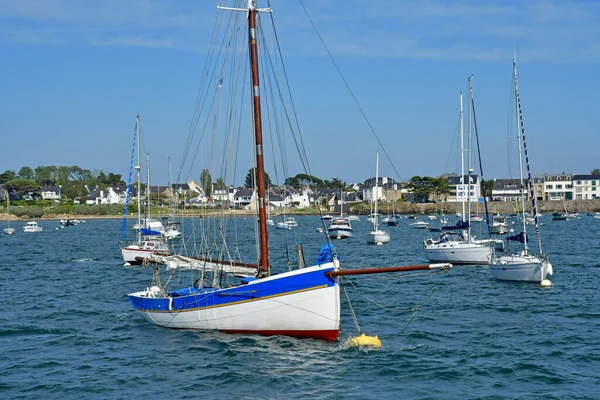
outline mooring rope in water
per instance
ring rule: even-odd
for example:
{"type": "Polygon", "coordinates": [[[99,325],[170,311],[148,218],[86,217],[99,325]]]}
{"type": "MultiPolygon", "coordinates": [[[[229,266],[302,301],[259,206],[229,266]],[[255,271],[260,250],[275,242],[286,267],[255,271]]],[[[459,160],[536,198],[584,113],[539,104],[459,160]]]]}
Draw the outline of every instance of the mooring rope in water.
{"type": "Polygon", "coordinates": [[[341,281],[340,282],[340,287],[343,289],[350,312],[356,327],[359,334],[362,333],[362,332],[358,323],[358,321],[354,311],[347,292],[341,281]]]}
{"type": "Polygon", "coordinates": [[[416,316],[417,315],[417,311],[426,303],[436,289],[436,287],[434,287],[429,294],[415,309],[409,320],[405,326],[399,333],[400,335],[405,331],[416,316]]]}

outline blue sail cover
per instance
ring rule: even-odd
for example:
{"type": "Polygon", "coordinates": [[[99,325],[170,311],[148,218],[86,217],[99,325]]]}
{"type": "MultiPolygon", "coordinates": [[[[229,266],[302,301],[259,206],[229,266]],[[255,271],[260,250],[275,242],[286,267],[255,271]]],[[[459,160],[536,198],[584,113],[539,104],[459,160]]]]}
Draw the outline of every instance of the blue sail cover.
{"type": "Polygon", "coordinates": [[[508,235],[507,240],[512,241],[517,241],[521,243],[525,243],[527,241],[528,243],[528,238],[525,232],[522,232],[516,235],[510,236],[509,237],[508,235]]]}
{"type": "Polygon", "coordinates": [[[455,225],[449,226],[444,226],[443,225],[442,230],[461,230],[468,229],[469,225],[469,223],[461,220],[462,221],[458,221],[455,225]]]}
{"type": "Polygon", "coordinates": [[[161,232],[148,229],[144,228],[141,228],[140,231],[141,234],[147,236],[157,235],[161,235],[161,232]]]}
{"type": "Polygon", "coordinates": [[[326,263],[331,262],[333,257],[335,254],[335,248],[332,244],[328,243],[327,244],[323,246],[320,250],[320,252],[316,260],[315,264],[318,265],[326,263]]]}

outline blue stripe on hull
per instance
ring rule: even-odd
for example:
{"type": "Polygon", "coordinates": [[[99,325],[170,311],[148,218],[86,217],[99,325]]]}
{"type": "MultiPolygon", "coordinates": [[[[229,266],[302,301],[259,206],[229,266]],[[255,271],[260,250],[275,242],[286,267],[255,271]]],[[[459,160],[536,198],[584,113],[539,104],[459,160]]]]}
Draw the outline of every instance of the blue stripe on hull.
{"type": "MultiPolygon", "coordinates": [[[[271,298],[328,287],[335,285],[335,279],[325,276],[325,272],[334,270],[331,268],[323,268],[308,273],[292,275],[284,274],[274,276],[274,279],[254,281],[255,283],[222,289],[203,289],[198,292],[196,288],[191,288],[192,294],[165,298],[149,298],[130,295],[128,296],[134,308],[140,311],[157,312],[169,312],[188,311],[225,306],[271,298]]],[[[191,293],[187,289],[180,289],[179,293],[191,293]]]]}

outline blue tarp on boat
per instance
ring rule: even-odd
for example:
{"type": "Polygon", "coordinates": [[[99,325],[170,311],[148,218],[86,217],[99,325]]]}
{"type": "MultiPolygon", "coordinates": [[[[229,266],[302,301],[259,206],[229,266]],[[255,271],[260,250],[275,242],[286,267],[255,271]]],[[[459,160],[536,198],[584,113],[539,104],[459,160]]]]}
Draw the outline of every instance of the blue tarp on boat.
{"type": "Polygon", "coordinates": [[[147,236],[157,235],[161,235],[161,232],[148,229],[144,228],[141,228],[140,231],[141,234],[147,236]]]}
{"type": "Polygon", "coordinates": [[[335,248],[332,244],[328,243],[327,244],[323,246],[320,250],[320,252],[316,260],[315,264],[318,265],[326,263],[331,262],[333,257],[335,254],[335,248]]]}

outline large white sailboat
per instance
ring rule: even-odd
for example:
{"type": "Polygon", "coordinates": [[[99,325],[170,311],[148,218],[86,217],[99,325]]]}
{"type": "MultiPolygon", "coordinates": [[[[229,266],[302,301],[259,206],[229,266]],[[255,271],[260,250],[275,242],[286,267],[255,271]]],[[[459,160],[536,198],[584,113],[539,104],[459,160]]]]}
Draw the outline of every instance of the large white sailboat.
{"type": "Polygon", "coordinates": [[[552,275],[553,271],[547,255],[542,249],[541,235],[539,231],[536,201],[531,174],[519,94],[516,67],[516,60],[513,60],[513,73],[517,129],[518,151],[520,178],[521,187],[520,192],[522,205],[521,210],[522,232],[508,237],[509,242],[514,241],[522,243],[521,251],[502,256],[492,261],[490,265],[490,271],[495,279],[511,281],[540,282],[542,286],[550,286],[551,282],[546,279],[548,275],[552,275]],[[528,244],[527,223],[525,217],[525,207],[526,185],[523,175],[523,154],[525,158],[527,173],[527,183],[530,189],[530,194],[538,247],[537,255],[530,251],[528,244]]]}
{"type": "MultiPolygon", "coordinates": [[[[459,192],[462,192],[462,211],[460,224],[457,224],[457,230],[442,232],[438,240],[431,238],[424,240],[423,244],[424,250],[424,256],[431,262],[447,262],[455,264],[487,265],[492,260],[493,248],[489,245],[475,242],[471,236],[470,209],[471,177],[472,170],[470,163],[471,157],[468,157],[469,162],[468,169],[469,173],[465,176],[464,154],[465,150],[464,141],[463,112],[463,97],[461,91],[460,96],[460,131],[461,153],[461,170],[460,187],[459,192]],[[465,208],[465,197],[467,197],[468,205],[468,209],[465,208]],[[463,195],[467,192],[467,196],[463,195]]],[[[471,85],[471,78],[469,78],[469,90],[471,85]]]]}

